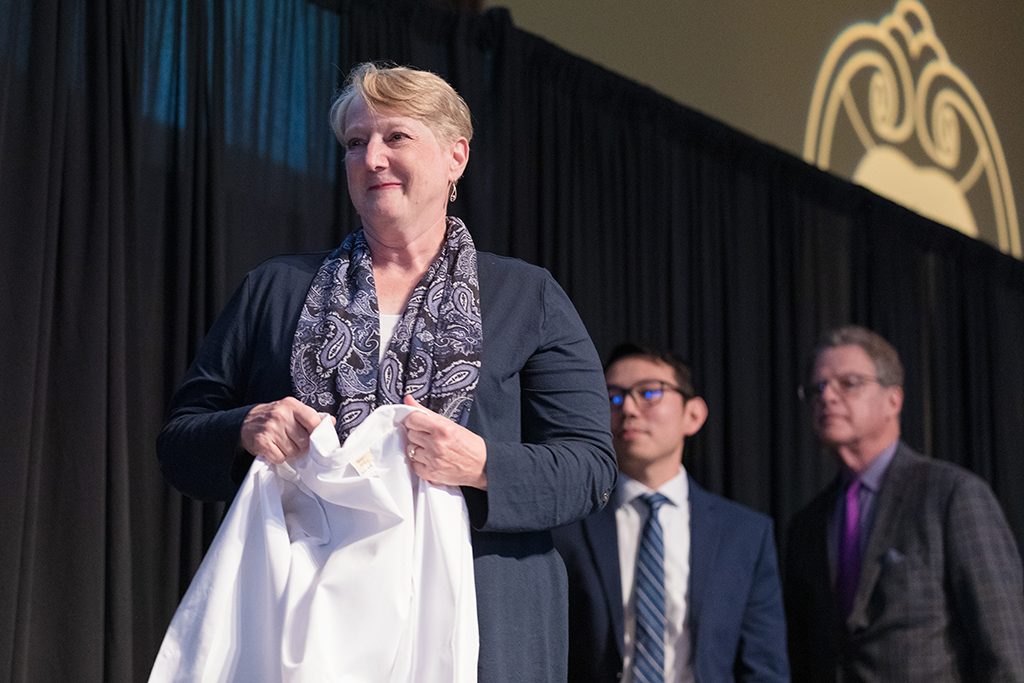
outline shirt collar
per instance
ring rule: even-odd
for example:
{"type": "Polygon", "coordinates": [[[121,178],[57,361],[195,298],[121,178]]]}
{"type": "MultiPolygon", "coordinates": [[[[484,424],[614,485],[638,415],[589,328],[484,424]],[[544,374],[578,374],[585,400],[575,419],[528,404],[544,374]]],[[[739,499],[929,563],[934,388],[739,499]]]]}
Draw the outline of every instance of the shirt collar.
{"type": "MultiPolygon", "coordinates": [[[[880,452],[878,456],[860,473],[859,477],[862,486],[874,492],[878,491],[885,473],[894,456],[899,441],[898,439],[880,452]]],[[[844,482],[847,483],[852,480],[855,476],[852,471],[848,470],[845,475],[844,482]]]]}
{"type": "MultiPolygon", "coordinates": [[[[620,472],[618,483],[615,490],[615,500],[616,508],[632,504],[637,497],[655,492],[654,490],[620,472]]],[[[688,503],[689,487],[685,469],[681,464],[679,474],[663,484],[657,491],[668,498],[671,503],[676,506],[681,506],[688,503]]]]}

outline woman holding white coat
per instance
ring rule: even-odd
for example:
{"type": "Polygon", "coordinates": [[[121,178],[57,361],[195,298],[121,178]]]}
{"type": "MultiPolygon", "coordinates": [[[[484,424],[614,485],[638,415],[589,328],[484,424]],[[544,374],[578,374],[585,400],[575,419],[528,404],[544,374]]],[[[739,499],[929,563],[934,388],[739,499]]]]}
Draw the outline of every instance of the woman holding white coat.
{"type": "Polygon", "coordinates": [[[341,440],[377,406],[402,402],[425,407],[406,418],[412,471],[431,483],[462,487],[471,523],[480,638],[479,681],[564,681],[566,675],[567,603],[565,570],[552,545],[549,529],[583,518],[604,505],[615,482],[616,468],[608,431],[608,406],[601,365],[586,330],[567,296],[546,271],[517,260],[476,251],[466,225],[446,212],[468,160],[472,129],[468,107],[453,89],[436,75],[407,67],[356,66],[331,112],[331,124],[344,149],[349,193],[363,225],[331,253],[271,258],[250,273],[211,330],[175,397],[157,447],[166,478],[185,494],[202,499],[230,499],[254,455],[276,464],[304,454],[321,412],[333,415],[341,440]]]}

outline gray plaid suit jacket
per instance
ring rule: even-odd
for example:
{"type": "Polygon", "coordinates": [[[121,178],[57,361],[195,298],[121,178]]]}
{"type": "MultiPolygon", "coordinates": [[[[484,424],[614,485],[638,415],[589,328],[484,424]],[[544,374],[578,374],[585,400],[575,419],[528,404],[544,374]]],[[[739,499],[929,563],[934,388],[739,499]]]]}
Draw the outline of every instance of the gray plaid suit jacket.
{"type": "Polygon", "coordinates": [[[900,442],[878,493],[874,525],[867,542],[859,584],[852,612],[844,623],[839,617],[830,572],[826,542],[828,521],[839,494],[839,478],[794,517],[788,532],[784,590],[793,683],[836,681],[920,682],[964,681],[969,683],[1024,681],[1024,577],[1020,555],[1001,508],[988,485],[977,476],[953,464],[927,459],[900,442]]]}

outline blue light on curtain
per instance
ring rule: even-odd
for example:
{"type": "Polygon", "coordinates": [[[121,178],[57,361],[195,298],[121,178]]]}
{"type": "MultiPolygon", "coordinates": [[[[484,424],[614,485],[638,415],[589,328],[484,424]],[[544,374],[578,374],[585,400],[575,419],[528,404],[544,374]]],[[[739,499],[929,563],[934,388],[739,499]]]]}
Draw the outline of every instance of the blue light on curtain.
{"type": "Polygon", "coordinates": [[[227,0],[217,7],[214,0],[201,2],[148,0],[146,8],[142,115],[182,129],[190,113],[185,94],[189,70],[205,69],[207,89],[222,87],[224,92],[208,92],[208,100],[224,102],[223,120],[208,123],[221,129],[224,144],[296,170],[334,180],[337,148],[330,143],[327,110],[340,76],[337,66],[340,30],[339,16],[302,0],[275,2],[271,0],[227,0]],[[185,28],[192,22],[204,22],[205,45],[187,45],[185,28]]]}

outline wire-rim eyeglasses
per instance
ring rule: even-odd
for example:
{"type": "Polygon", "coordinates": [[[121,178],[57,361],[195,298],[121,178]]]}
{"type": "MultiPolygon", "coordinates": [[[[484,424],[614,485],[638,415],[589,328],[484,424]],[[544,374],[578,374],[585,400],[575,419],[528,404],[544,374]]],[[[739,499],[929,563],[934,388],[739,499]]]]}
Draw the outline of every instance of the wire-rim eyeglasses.
{"type": "Polygon", "coordinates": [[[797,394],[801,401],[811,402],[820,398],[829,385],[841,396],[847,396],[859,390],[870,383],[882,384],[877,377],[853,373],[849,373],[828,379],[824,379],[797,386],[797,394]]]}

